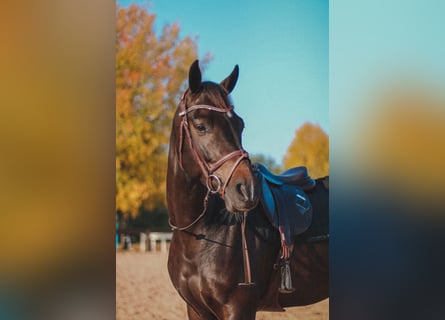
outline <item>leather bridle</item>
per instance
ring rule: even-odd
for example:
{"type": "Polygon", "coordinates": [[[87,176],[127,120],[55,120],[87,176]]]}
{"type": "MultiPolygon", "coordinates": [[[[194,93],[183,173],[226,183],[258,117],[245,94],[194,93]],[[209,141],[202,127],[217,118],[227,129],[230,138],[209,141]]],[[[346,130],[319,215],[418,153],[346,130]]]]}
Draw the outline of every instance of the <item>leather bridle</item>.
{"type": "Polygon", "coordinates": [[[188,107],[186,105],[185,98],[187,91],[182,96],[179,108],[180,112],[178,114],[182,119],[180,126],[180,138],[178,154],[179,156],[179,164],[183,170],[182,160],[184,133],[187,140],[195,160],[199,166],[203,175],[208,192],[215,194],[219,193],[224,200],[225,190],[234,172],[243,159],[249,159],[249,156],[247,152],[241,148],[227,154],[213,164],[208,164],[202,157],[198,151],[196,146],[191,136],[187,114],[195,110],[204,109],[211,111],[223,113],[228,113],[233,110],[233,106],[223,108],[204,104],[199,104],[188,107]],[[229,172],[225,180],[224,184],[222,184],[221,178],[214,173],[217,170],[228,161],[235,158],[236,159],[229,172]],[[214,187],[214,182],[216,183],[216,187],[214,187]]]}
{"type": "Polygon", "coordinates": [[[190,131],[188,118],[187,116],[190,112],[201,109],[223,113],[228,113],[233,110],[233,106],[223,108],[204,104],[198,104],[187,107],[185,99],[188,91],[188,88],[181,97],[178,116],[182,118],[180,126],[180,133],[178,151],[178,159],[181,169],[184,170],[183,165],[183,147],[184,135],[188,142],[194,158],[200,168],[204,178],[207,189],[207,192],[203,202],[203,210],[199,216],[194,221],[188,225],[183,227],[179,227],[175,225],[169,220],[170,227],[174,230],[180,230],[182,231],[188,229],[197,223],[204,215],[207,210],[209,195],[219,193],[224,200],[225,190],[233,174],[240,163],[245,159],[250,161],[248,153],[241,148],[227,154],[213,164],[208,164],[201,156],[192,138],[190,131]],[[215,174],[216,169],[217,170],[228,161],[236,157],[236,159],[229,172],[223,185],[220,177],[215,174]],[[212,186],[215,181],[216,187],[212,186]]]}

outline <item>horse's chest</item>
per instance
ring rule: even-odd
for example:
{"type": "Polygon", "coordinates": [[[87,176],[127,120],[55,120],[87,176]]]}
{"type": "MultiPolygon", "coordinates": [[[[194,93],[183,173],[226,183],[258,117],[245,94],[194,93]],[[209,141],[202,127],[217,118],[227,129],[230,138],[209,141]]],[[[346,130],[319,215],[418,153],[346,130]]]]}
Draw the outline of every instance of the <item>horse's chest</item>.
{"type": "Polygon", "coordinates": [[[242,260],[241,247],[236,244],[230,243],[224,238],[197,238],[187,246],[183,246],[182,254],[176,255],[175,259],[180,275],[181,282],[195,282],[198,278],[201,286],[208,284],[214,286],[218,286],[218,284],[225,285],[237,275],[237,265],[242,266],[242,260]]]}

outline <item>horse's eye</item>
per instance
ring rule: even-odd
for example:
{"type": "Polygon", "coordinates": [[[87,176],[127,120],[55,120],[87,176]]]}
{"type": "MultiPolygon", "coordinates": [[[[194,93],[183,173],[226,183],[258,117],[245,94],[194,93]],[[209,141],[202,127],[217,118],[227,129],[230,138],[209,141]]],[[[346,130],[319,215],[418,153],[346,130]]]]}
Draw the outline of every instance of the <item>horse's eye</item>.
{"type": "Polygon", "coordinates": [[[196,128],[199,132],[204,132],[206,131],[206,127],[202,124],[198,124],[197,123],[196,128]]]}

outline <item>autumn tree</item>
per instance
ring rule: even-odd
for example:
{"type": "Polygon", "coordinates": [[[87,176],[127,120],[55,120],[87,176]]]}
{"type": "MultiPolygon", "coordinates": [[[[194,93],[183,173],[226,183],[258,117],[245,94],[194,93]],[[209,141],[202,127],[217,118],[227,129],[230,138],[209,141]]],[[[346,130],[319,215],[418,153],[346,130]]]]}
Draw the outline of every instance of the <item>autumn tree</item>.
{"type": "Polygon", "coordinates": [[[286,154],[283,160],[284,167],[289,168],[297,166],[307,166],[310,175],[315,178],[325,176],[329,174],[329,137],[318,124],[314,124],[306,122],[296,130],[294,138],[287,150],[286,154]]]}
{"type": "MultiPolygon", "coordinates": [[[[180,29],[177,24],[165,25],[161,32],[156,32],[154,25],[155,21],[155,14],[149,12],[144,8],[133,4],[127,8],[117,6],[116,37],[116,196],[116,209],[126,215],[136,216],[141,206],[151,209],[160,205],[165,205],[165,179],[167,164],[167,152],[171,121],[182,91],[185,89],[189,66],[197,57],[197,49],[196,40],[189,37],[179,38],[180,29]]],[[[204,64],[210,59],[208,55],[200,60],[204,64]]]]}

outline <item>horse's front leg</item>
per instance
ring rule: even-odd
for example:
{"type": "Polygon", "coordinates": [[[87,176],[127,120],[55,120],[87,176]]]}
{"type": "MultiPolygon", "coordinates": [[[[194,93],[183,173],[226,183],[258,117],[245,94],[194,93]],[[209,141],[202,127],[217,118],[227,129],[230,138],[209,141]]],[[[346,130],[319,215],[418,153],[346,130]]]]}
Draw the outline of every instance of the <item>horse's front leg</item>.
{"type": "Polygon", "coordinates": [[[189,320],[255,320],[256,316],[256,307],[254,307],[252,303],[242,303],[242,300],[231,299],[233,300],[218,308],[214,311],[217,316],[214,316],[208,312],[202,311],[204,312],[199,313],[192,307],[189,305],[187,305],[187,312],[189,320]]]}
{"type": "Polygon", "coordinates": [[[223,310],[223,320],[255,320],[256,316],[256,305],[252,299],[251,295],[242,292],[238,292],[233,295],[229,302],[224,305],[223,310]]]}
{"type": "Polygon", "coordinates": [[[208,314],[202,315],[196,312],[194,308],[193,308],[189,305],[187,305],[187,309],[188,319],[191,320],[218,320],[213,316],[208,314]]]}
{"type": "Polygon", "coordinates": [[[255,320],[256,316],[256,310],[251,309],[247,306],[240,306],[239,304],[234,306],[228,305],[227,304],[224,308],[224,320],[255,320]]]}

